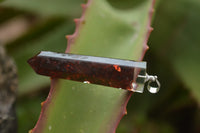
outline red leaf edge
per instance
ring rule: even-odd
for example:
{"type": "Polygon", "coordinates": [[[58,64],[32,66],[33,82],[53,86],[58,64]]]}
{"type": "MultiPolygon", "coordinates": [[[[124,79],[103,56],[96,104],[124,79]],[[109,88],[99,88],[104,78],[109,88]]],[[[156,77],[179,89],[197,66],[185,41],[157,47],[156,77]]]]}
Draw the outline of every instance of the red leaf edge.
{"type": "MultiPolygon", "coordinates": [[[[56,79],[51,79],[51,86],[50,91],[46,100],[45,101],[41,103],[41,112],[38,120],[34,128],[28,132],[31,133],[42,132],[42,130],[44,126],[44,120],[46,119],[46,115],[45,114],[47,108],[48,110],[48,105],[50,104],[52,99],[52,95],[55,90],[54,88],[57,88],[54,86],[57,86],[58,82],[58,80],[56,79]]],[[[87,0],[89,1],[85,4],[83,4],[81,5],[83,10],[82,16],[78,19],[74,19],[76,26],[75,32],[71,35],[68,35],[66,36],[68,44],[65,53],[69,53],[70,52],[70,48],[71,46],[74,42],[79,33],[79,31],[81,24],[84,24],[85,20],[85,15],[87,8],[88,7],[89,7],[92,1],[93,0],[87,0]]],[[[157,0],[152,0],[152,4],[150,9],[149,12],[149,19],[147,27],[148,31],[147,31],[145,39],[143,45],[143,49],[141,57],[140,56],[139,61],[142,61],[144,56],[146,52],[149,48],[147,44],[150,34],[151,33],[153,29],[151,26],[152,17],[154,12],[154,8],[155,2],[157,0]]],[[[124,115],[127,115],[127,111],[126,107],[128,103],[128,102],[131,97],[133,93],[133,92],[128,91],[127,96],[122,108],[121,109],[121,115],[120,113],[116,122],[110,132],[111,133],[115,133],[118,126],[120,122],[124,115]]]]}

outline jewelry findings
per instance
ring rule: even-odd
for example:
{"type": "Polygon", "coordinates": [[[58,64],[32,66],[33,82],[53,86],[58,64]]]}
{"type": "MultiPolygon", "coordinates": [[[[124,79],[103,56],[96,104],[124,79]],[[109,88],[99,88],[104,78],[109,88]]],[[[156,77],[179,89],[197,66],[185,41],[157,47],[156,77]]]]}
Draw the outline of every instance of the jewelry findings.
{"type": "Polygon", "coordinates": [[[43,51],[27,61],[35,71],[37,73],[41,75],[49,76],[52,78],[60,78],[64,79],[77,81],[90,84],[94,84],[107,86],[116,88],[125,89],[131,91],[143,93],[144,85],[147,81],[147,89],[152,93],[158,92],[160,88],[160,84],[156,76],[151,76],[146,73],[146,62],[138,62],[130,60],[126,60],[109,58],[92,56],[69,54],[57,53],[53,52],[43,51]],[[154,82],[158,85],[152,86],[154,82]]]}

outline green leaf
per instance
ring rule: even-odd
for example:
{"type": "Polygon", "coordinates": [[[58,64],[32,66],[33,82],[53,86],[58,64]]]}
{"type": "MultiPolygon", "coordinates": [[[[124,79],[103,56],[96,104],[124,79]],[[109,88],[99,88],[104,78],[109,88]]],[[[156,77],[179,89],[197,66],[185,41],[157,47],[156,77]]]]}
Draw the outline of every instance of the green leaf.
{"type": "Polygon", "coordinates": [[[172,1],[162,1],[159,9],[158,10],[158,14],[155,21],[155,31],[152,35],[152,39],[153,49],[158,55],[164,59],[167,59],[170,63],[178,76],[182,81],[184,83],[185,87],[189,89],[194,97],[200,102],[200,91],[199,87],[200,71],[200,62],[199,57],[200,45],[200,39],[198,35],[200,34],[199,26],[200,20],[199,14],[200,10],[200,1],[192,0],[191,1],[185,0],[176,0],[172,1]]]}
{"type": "MultiPolygon", "coordinates": [[[[38,75],[33,71],[29,65],[28,66],[27,60],[31,57],[36,53],[43,50],[49,51],[53,51],[62,52],[66,47],[66,39],[62,36],[64,36],[68,33],[70,33],[73,29],[73,25],[68,22],[67,21],[62,24],[60,24],[56,27],[50,31],[45,34],[43,34],[40,38],[35,40],[31,40],[30,43],[22,43],[21,47],[18,43],[15,48],[14,45],[11,45],[8,50],[8,51],[13,57],[14,58],[17,65],[18,70],[19,86],[18,95],[22,95],[26,93],[28,93],[47,86],[51,84],[48,77],[38,75]],[[62,44],[60,45],[55,45],[57,44],[62,44]],[[23,52],[20,50],[23,49],[23,52]]],[[[34,32],[30,34],[35,34],[34,32]]]]}
{"type": "Polygon", "coordinates": [[[38,96],[34,96],[28,95],[22,98],[23,99],[18,98],[16,109],[17,116],[18,122],[18,132],[21,133],[27,133],[28,130],[33,127],[36,122],[37,122],[38,116],[40,112],[41,106],[41,105],[37,103],[39,103],[45,99],[45,98],[44,94],[34,94],[38,96]]]}
{"type": "MultiPolygon", "coordinates": [[[[60,80],[58,85],[54,79],[52,82],[51,90],[47,99],[43,104],[41,115],[39,120],[32,132],[41,132],[45,133],[50,132],[57,132],[62,133],[66,132],[75,133],[106,133],[115,132],[117,126],[121,118],[126,112],[125,108],[131,93],[125,90],[90,84],[83,84],[83,83],[65,80],[60,80]]],[[[149,14],[152,10],[152,0],[143,0],[139,2],[131,8],[124,10],[116,6],[112,6],[105,0],[89,0],[84,13],[80,20],[76,20],[77,26],[78,28],[73,36],[68,36],[68,50],[72,53],[92,55],[99,56],[119,58],[136,60],[140,60],[143,56],[146,46],[146,42],[148,38],[150,18],[149,14]]],[[[119,4],[124,2],[121,1],[119,4]]]]}
{"type": "Polygon", "coordinates": [[[22,9],[36,13],[44,15],[54,15],[71,16],[75,16],[79,15],[81,11],[79,7],[80,5],[84,0],[56,0],[58,1],[52,0],[17,0],[6,0],[2,5],[9,7],[13,7],[17,8],[22,9]]]}

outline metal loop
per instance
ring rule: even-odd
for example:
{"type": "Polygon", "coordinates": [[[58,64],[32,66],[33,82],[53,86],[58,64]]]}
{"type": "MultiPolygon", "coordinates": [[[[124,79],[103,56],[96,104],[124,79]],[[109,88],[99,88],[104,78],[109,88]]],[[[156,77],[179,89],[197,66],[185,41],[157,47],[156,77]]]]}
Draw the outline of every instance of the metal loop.
{"type": "Polygon", "coordinates": [[[147,88],[150,93],[157,93],[159,90],[161,86],[159,80],[158,82],[157,76],[152,76],[147,74],[146,77],[146,82],[148,82],[147,87],[147,88]],[[151,86],[151,82],[152,83],[155,82],[156,82],[157,86],[158,87],[151,86]]]}

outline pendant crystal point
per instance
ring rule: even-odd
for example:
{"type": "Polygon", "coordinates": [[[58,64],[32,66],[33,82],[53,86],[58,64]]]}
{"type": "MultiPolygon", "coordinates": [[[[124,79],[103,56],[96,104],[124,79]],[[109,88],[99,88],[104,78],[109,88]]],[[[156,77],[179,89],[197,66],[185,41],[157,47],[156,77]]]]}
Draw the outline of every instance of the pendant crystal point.
{"type": "Polygon", "coordinates": [[[40,52],[40,53],[28,60],[28,62],[35,71],[37,73],[41,75],[49,76],[53,78],[60,78],[77,81],[87,83],[102,85],[116,88],[120,88],[128,90],[143,93],[144,85],[146,81],[146,62],[138,62],[130,60],[115,59],[111,58],[100,57],[90,56],[71,54],[58,53],[45,51],[40,52]]]}

